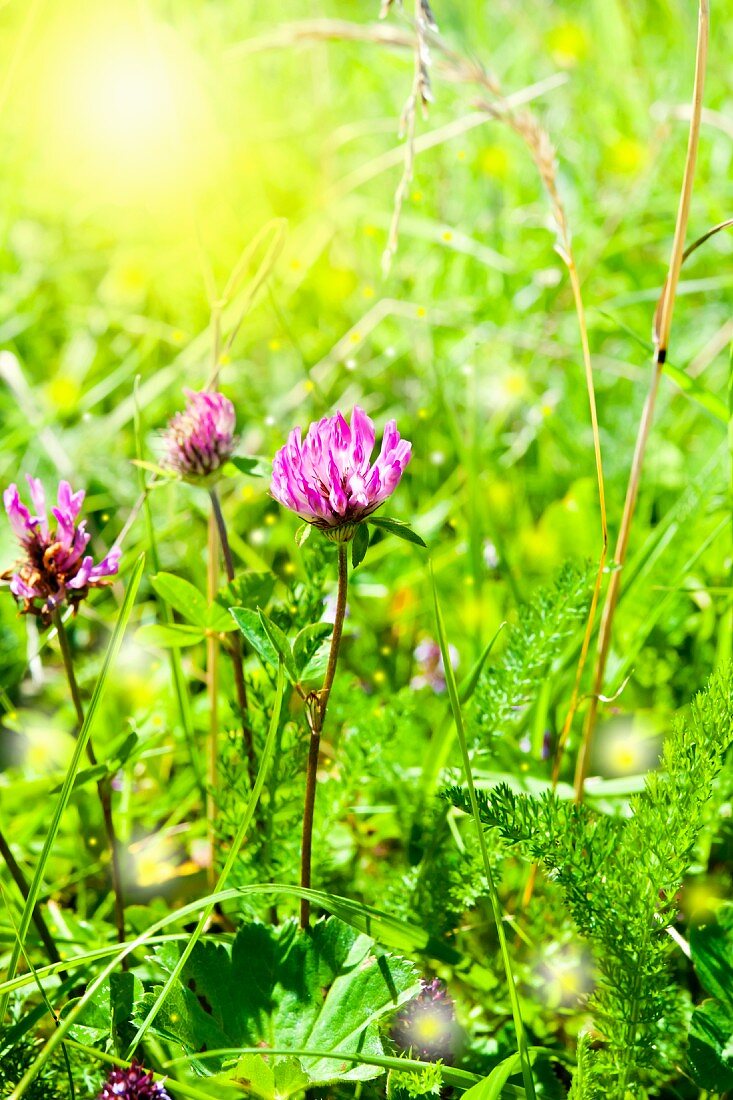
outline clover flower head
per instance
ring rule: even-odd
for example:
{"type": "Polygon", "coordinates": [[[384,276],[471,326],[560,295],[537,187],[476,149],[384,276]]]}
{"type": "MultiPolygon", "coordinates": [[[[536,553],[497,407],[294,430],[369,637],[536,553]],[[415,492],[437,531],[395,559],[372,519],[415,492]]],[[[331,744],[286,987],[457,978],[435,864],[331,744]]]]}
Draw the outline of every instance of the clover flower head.
{"type": "MultiPolygon", "coordinates": [[[[417,665],[418,671],[409,684],[415,691],[429,686],[435,692],[439,694],[444,692],[446,688],[445,668],[439,643],[429,638],[420,642],[415,649],[413,655],[417,665]]],[[[449,645],[450,662],[453,669],[458,667],[460,658],[457,650],[449,645]]]]}
{"type": "Polygon", "coordinates": [[[10,524],[21,545],[22,554],[15,567],[2,574],[2,579],[9,581],[10,590],[20,605],[22,614],[31,613],[39,617],[44,625],[48,625],[54,612],[67,603],[75,609],[91,589],[108,585],[118,569],[121,552],[120,547],[113,547],[97,565],[85,552],[91,537],[86,530],[86,521],[77,522],[85,495],[84,491],[73,492],[67,480],[59,482],[57,504],[48,516],[44,490],[40,480],[27,476],[34,515],[22,501],[16,484],[12,484],[4,491],[3,500],[10,524]]]}
{"type": "Polygon", "coordinates": [[[235,409],[231,401],[221,393],[213,391],[193,391],[185,388],[186,408],[171,419],[165,434],[166,451],[165,464],[185,479],[197,481],[211,476],[230,458],[239,440],[234,432],[236,421],[235,409]]]}
{"type": "Polygon", "coordinates": [[[147,1072],[138,1064],[134,1062],[127,1068],[116,1068],[111,1071],[99,1095],[97,1100],[172,1100],[161,1082],[154,1082],[152,1072],[147,1072]]]}
{"type": "Polygon", "coordinates": [[[416,1057],[427,1061],[442,1060],[449,1063],[457,1045],[457,1029],[453,999],[448,994],[444,983],[438,979],[430,981],[423,979],[421,991],[397,1016],[393,1027],[392,1036],[397,1045],[404,1050],[411,1050],[416,1057]]]}
{"type": "Polygon", "coordinates": [[[411,443],[401,438],[393,419],[386,424],[380,452],[372,465],[371,457],[375,442],[375,429],[372,421],[360,406],[354,406],[350,425],[340,413],[311,424],[303,440],[299,426],[291,431],[287,442],[274,457],[271,487],[273,497],[304,520],[322,530],[334,542],[346,542],[352,538],[358,524],[374,512],[394,491],[411,457],[411,443]]]}

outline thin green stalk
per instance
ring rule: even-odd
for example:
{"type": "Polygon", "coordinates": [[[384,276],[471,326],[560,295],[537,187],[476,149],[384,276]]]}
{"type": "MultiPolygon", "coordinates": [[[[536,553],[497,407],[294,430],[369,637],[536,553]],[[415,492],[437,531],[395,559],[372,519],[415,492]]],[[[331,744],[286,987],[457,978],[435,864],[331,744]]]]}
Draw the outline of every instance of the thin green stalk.
{"type": "Polygon", "coordinates": [[[610,650],[614,618],[618,603],[623,572],[660,381],[668,355],[671,329],[678,283],[684,255],[684,244],[692,197],[700,133],[709,39],[709,0],[698,0],[698,27],[692,107],[686,159],[668,272],[654,319],[654,350],[650,382],[638,430],[621,521],[613,558],[619,568],[611,574],[601,619],[593,686],[576,762],[574,783],[577,802],[582,801],[600,700],[603,692],[605,672],[610,650]]]}
{"type": "MultiPolygon", "coordinates": [[[[97,781],[97,788],[111,861],[115,922],[119,943],[125,943],[125,913],[120,846],[117,838],[112,809],[112,795],[111,778],[107,773],[97,781]]],[[[69,640],[61,614],[56,612],[54,620],[67,678],[80,729],[84,723],[84,710],[74,668],[73,659],[69,640]]],[[[92,767],[96,767],[98,763],[90,737],[86,743],[86,752],[92,767]]]]}
{"type": "MultiPolygon", "coordinates": [[[[347,543],[338,543],[338,589],[333,631],[327,668],[321,690],[308,698],[306,710],[310,732],[302,833],[300,883],[301,888],[309,889],[311,885],[312,853],[312,840],[317,782],[317,771],[320,749],[320,741],[330,695],[336,671],[346,609],[348,577],[347,543]]],[[[300,905],[300,924],[303,929],[309,928],[310,902],[305,896],[300,905]]]]}
{"type": "MultiPolygon", "coordinates": [[[[218,780],[218,745],[219,643],[213,632],[208,632],[206,643],[206,659],[207,689],[209,705],[209,724],[207,748],[207,786],[206,809],[207,833],[209,847],[207,875],[209,885],[213,887],[216,873],[214,859],[216,840],[216,821],[217,811],[216,792],[218,780]]],[[[209,517],[208,529],[207,568],[207,597],[210,604],[214,601],[218,588],[218,559],[216,522],[212,513],[209,517]]]]}
{"type": "MultiPolygon", "coordinates": [[[[242,637],[237,631],[230,639],[232,664],[238,705],[242,727],[243,749],[247,764],[250,787],[254,785],[257,771],[252,730],[249,723],[247,691],[244,675],[242,637]]],[[[210,497],[213,515],[216,522],[227,578],[230,584],[235,580],[235,569],[225,521],[216,488],[212,487],[210,491],[210,497]]]]}
{"type": "MultiPolygon", "coordinates": [[[[38,991],[47,1011],[57,1027],[59,1019],[42,984],[25,945],[18,940],[26,965],[32,974],[38,991]]],[[[75,1100],[76,1094],[72,1072],[67,1050],[66,1044],[62,1044],[62,1053],[67,1073],[70,1100],[75,1100]]],[[[18,928],[13,916],[12,911],[5,897],[5,893],[0,883],[0,893],[6,906],[8,916],[16,936],[18,936],[18,928]]]]}
{"type": "Polygon", "coordinates": [[[484,829],[480,817],[459,696],[434,578],[431,565],[430,572],[438,637],[444,668],[444,672],[458,737],[466,779],[471,807],[476,829],[506,977],[515,1029],[517,1048],[520,1060],[524,1087],[528,1100],[535,1100],[535,1090],[527,1041],[503,923],[503,916],[490,862],[484,829]]]}
{"type": "MultiPolygon", "coordinates": [[[[195,742],[195,735],[189,695],[183,669],[180,651],[173,647],[168,650],[168,656],[172,679],[181,725],[188,750],[192,768],[203,804],[206,800],[206,790],[195,742]]],[[[160,560],[150,500],[150,493],[143,466],[138,465],[138,480],[143,503],[150,563],[154,574],[160,573],[160,560]]],[[[135,407],[134,429],[136,457],[139,464],[143,459],[143,435],[140,409],[138,399],[139,375],[134,385],[135,407]]],[[[171,609],[166,602],[162,600],[162,609],[165,622],[169,624],[175,621],[171,609]]]]}
{"type": "MultiPolygon", "coordinates": [[[[40,894],[46,867],[56,841],[61,819],[71,796],[77,774],[104,694],[111,669],[119,651],[138,589],[144,566],[144,555],[140,555],[132,572],[126,593],[87,712],[78,735],[75,747],[44,843],[34,876],[30,884],[28,896],[18,927],[18,938],[11,955],[6,976],[6,982],[12,980],[15,976],[34,910],[40,894]]],[[[0,1022],[4,1019],[7,1009],[9,993],[5,992],[0,1003],[0,1022]]]]}
{"type": "MultiPolygon", "coordinates": [[[[351,1053],[340,1051],[313,1049],[282,1049],[259,1046],[257,1047],[236,1047],[205,1051],[195,1055],[197,1060],[226,1057],[231,1058],[245,1054],[259,1054],[275,1057],[283,1056],[327,1059],[355,1064],[371,1065],[400,1072],[420,1071],[427,1068],[434,1067],[435,1063],[403,1057],[394,1057],[377,1055],[367,1051],[351,1053]]],[[[444,1083],[449,1086],[467,1090],[480,1082],[481,1078],[472,1072],[441,1065],[441,1075],[444,1083]]],[[[166,1067],[190,1062],[192,1055],[184,1055],[172,1058],[165,1063],[166,1067]]]]}
{"type": "MultiPolygon", "coordinates": [[[[285,682],[282,661],[279,666],[275,698],[267,736],[258,773],[245,810],[232,843],[225,863],[216,885],[215,894],[221,893],[237,859],[253,818],[263,787],[273,752],[279,725],[285,682]]],[[[196,944],[201,936],[216,904],[215,899],[210,899],[201,913],[196,928],[135,1036],[127,1052],[127,1058],[132,1057],[179,977],[196,944]]]]}
{"type": "MultiPolygon", "coordinates": [[[[2,829],[0,827],[0,854],[5,862],[9,872],[19,890],[24,902],[29,897],[29,886],[21,868],[17,862],[2,829]]],[[[41,909],[37,904],[33,909],[32,918],[40,938],[51,962],[60,962],[60,955],[46,923],[41,909]]]]}
{"type": "MultiPolygon", "coordinates": [[[[153,1073],[153,1079],[165,1085],[167,1089],[191,1100],[212,1100],[212,1095],[186,1083],[178,1081],[168,1075],[153,1073]]],[[[93,1058],[111,1067],[126,1068],[131,1064],[129,1060],[122,1059],[102,1051],[97,1048],[88,1046],[75,1040],[67,1040],[67,1044],[71,1049],[75,1050],[89,1058],[93,1058]]]]}

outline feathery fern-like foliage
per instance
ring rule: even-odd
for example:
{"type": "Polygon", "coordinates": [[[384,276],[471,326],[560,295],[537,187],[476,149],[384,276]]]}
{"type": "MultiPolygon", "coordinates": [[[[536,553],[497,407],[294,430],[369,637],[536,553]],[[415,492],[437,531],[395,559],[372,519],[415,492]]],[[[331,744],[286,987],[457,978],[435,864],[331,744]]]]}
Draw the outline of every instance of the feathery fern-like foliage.
{"type": "MultiPolygon", "coordinates": [[[[561,888],[576,925],[594,947],[600,979],[591,1001],[596,1023],[604,1048],[596,1052],[583,1046],[584,1069],[572,1095],[577,1099],[645,1097],[644,1086],[662,1082],[672,1068],[675,1050],[684,1039],[686,1004],[669,979],[669,956],[672,943],[666,932],[676,913],[675,895],[688,868],[726,751],[733,742],[733,682],[730,669],[715,674],[684,715],[676,720],[665,747],[661,771],[648,776],[645,792],[632,800],[628,818],[603,816],[583,804],[577,806],[548,793],[540,799],[514,794],[505,784],[479,797],[481,818],[527,859],[539,861],[561,888]]],[[[456,786],[445,793],[454,804],[469,811],[465,790],[456,786]]]]}
{"type": "Polygon", "coordinates": [[[559,573],[553,585],[539,589],[522,612],[518,623],[509,627],[507,641],[499,662],[483,671],[478,683],[470,718],[476,740],[482,744],[492,737],[517,727],[534,697],[538,684],[561,655],[563,648],[574,635],[587,613],[590,597],[590,571],[566,564],[559,573]]]}

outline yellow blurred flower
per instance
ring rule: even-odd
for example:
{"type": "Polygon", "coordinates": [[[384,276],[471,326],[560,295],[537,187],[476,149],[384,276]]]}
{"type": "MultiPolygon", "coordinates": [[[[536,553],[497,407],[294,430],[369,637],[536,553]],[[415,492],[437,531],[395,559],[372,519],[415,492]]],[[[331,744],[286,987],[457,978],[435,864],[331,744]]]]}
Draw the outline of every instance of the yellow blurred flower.
{"type": "Polygon", "coordinates": [[[558,24],[546,35],[546,44],[556,65],[565,68],[569,68],[584,60],[588,56],[590,44],[587,32],[579,23],[568,20],[558,24]]]}

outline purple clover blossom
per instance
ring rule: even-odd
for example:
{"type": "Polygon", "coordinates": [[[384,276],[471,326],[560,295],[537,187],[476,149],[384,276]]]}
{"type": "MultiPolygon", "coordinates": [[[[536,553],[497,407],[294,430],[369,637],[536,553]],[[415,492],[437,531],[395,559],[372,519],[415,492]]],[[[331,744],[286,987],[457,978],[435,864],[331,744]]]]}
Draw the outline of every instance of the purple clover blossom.
{"type": "Polygon", "coordinates": [[[162,1083],[154,1081],[152,1072],[147,1072],[134,1061],[128,1068],[115,1068],[110,1073],[98,1096],[97,1100],[172,1100],[162,1083]]]}
{"type": "Polygon", "coordinates": [[[67,603],[75,609],[92,588],[107,586],[117,571],[122,550],[114,546],[96,566],[92,556],[84,554],[91,537],[86,530],[86,520],[76,523],[86,494],[83,490],[74,493],[67,481],[61,481],[58,488],[57,505],[50,510],[57,526],[52,527],[47,511],[45,494],[40,480],[27,476],[34,516],[21,499],[16,485],[12,484],[4,491],[3,500],[10,524],[22,547],[23,555],[16,566],[1,575],[3,580],[9,580],[10,591],[21,605],[21,613],[38,615],[44,625],[48,625],[54,612],[67,603]]]}
{"type": "Polygon", "coordinates": [[[185,388],[186,408],[171,419],[165,434],[166,452],[165,463],[183,478],[196,481],[206,478],[215,473],[231,456],[238,442],[235,434],[236,416],[232,402],[221,393],[213,391],[193,391],[185,388]]]}
{"type": "MultiPolygon", "coordinates": [[[[418,673],[411,679],[410,686],[415,690],[419,690],[425,687],[431,687],[433,691],[439,694],[444,692],[446,688],[445,668],[439,644],[432,639],[425,639],[416,646],[413,654],[418,667],[418,673]]],[[[457,649],[449,645],[450,663],[454,669],[458,667],[460,658],[457,649]]]]}
{"type": "Polygon", "coordinates": [[[393,419],[386,424],[380,452],[375,462],[370,464],[375,441],[375,429],[372,421],[360,406],[354,406],[350,426],[340,412],[310,425],[303,441],[299,426],[291,431],[287,442],[274,457],[271,487],[273,497],[304,520],[322,530],[334,542],[346,542],[352,538],[357,525],[375,511],[394,491],[411,457],[411,443],[401,438],[393,419]]]}
{"type": "Polygon", "coordinates": [[[401,1049],[412,1051],[413,1055],[426,1061],[441,1060],[450,1064],[457,1045],[457,1029],[453,1000],[448,994],[444,983],[438,979],[428,981],[422,978],[420,992],[396,1017],[392,1032],[392,1038],[401,1049]]]}

